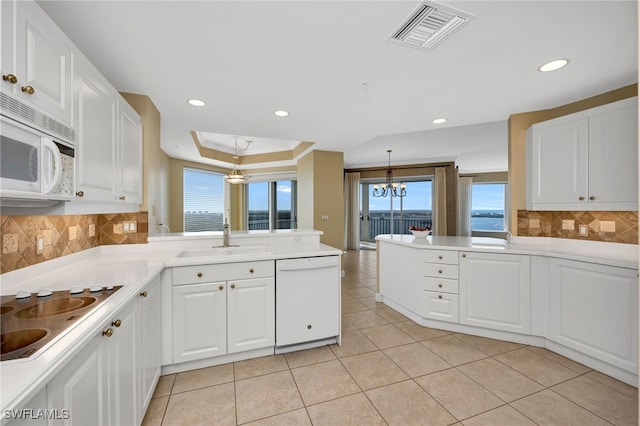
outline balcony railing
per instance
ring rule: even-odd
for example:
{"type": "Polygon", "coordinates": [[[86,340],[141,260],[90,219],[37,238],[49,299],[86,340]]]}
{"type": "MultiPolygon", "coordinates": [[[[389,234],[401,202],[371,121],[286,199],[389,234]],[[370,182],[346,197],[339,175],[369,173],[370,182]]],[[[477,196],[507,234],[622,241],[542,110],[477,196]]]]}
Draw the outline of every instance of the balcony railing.
{"type": "MultiPolygon", "coordinates": [[[[413,226],[423,228],[427,227],[432,228],[432,221],[430,217],[428,218],[394,218],[393,223],[393,230],[394,234],[410,234],[409,227],[413,226]]],[[[391,220],[388,218],[369,218],[368,234],[370,240],[373,240],[376,235],[383,234],[391,234],[391,220]]],[[[361,236],[365,235],[365,229],[362,228],[365,222],[361,221],[361,236]]]]}

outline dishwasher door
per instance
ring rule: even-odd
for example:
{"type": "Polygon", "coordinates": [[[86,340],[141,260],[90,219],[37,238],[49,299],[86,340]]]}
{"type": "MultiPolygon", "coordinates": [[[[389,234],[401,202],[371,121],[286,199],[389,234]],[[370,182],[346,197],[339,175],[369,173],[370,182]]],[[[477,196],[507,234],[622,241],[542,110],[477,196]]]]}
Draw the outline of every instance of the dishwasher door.
{"type": "Polygon", "coordinates": [[[340,291],[341,277],[339,256],[326,256],[294,259],[276,260],[276,346],[284,346],[317,340],[340,335],[340,291]]]}

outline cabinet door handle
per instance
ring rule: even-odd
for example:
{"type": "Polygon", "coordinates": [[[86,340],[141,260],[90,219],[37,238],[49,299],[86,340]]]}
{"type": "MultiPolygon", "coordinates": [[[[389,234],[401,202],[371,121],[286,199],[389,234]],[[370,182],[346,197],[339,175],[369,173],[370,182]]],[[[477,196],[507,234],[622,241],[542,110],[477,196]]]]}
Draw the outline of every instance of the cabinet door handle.
{"type": "Polygon", "coordinates": [[[115,328],[119,328],[120,327],[122,323],[120,319],[118,319],[112,322],[112,326],[117,327],[115,328]]]}
{"type": "Polygon", "coordinates": [[[307,327],[307,329],[311,330],[312,329],[312,325],[310,323],[307,327]]]}
{"type": "Polygon", "coordinates": [[[233,290],[235,288],[235,284],[231,284],[230,288],[231,287],[233,290]]]}
{"type": "Polygon", "coordinates": [[[119,197],[119,200],[123,201],[127,198],[123,195],[119,197]]]}
{"type": "Polygon", "coordinates": [[[140,293],[141,298],[142,297],[146,297],[145,298],[148,296],[148,292],[146,291],[144,291],[140,293]]]}
{"type": "Polygon", "coordinates": [[[466,254],[464,253],[463,252],[461,256],[464,258],[466,258],[466,254]]]}
{"type": "Polygon", "coordinates": [[[442,295],[438,295],[438,298],[441,299],[442,299],[442,295]]]}
{"type": "Polygon", "coordinates": [[[439,269],[441,270],[438,270],[438,273],[441,274],[443,273],[443,270],[439,269]]]}
{"type": "Polygon", "coordinates": [[[202,277],[203,276],[202,272],[198,272],[197,275],[198,277],[202,277]]]}
{"type": "Polygon", "coordinates": [[[76,191],[76,196],[80,197],[80,198],[84,197],[84,192],[82,191],[78,191],[77,193],[76,191]]]}
{"type": "Polygon", "coordinates": [[[442,260],[443,258],[442,254],[441,256],[440,254],[438,257],[439,260],[442,260]]]}
{"type": "Polygon", "coordinates": [[[3,75],[3,80],[8,82],[12,84],[16,84],[18,80],[16,76],[12,74],[6,74],[8,75],[3,75]]]}
{"type": "Polygon", "coordinates": [[[108,329],[102,332],[102,335],[107,337],[111,337],[113,334],[113,330],[112,328],[108,328],[108,329]]]}
{"type": "Polygon", "coordinates": [[[579,199],[580,201],[584,201],[585,197],[584,196],[580,196],[579,199]]]}
{"type": "Polygon", "coordinates": [[[589,199],[590,200],[592,201],[595,200],[595,196],[590,196],[589,199]]]}
{"type": "Polygon", "coordinates": [[[439,288],[442,288],[443,286],[440,282],[438,285],[439,288]]]}
{"type": "Polygon", "coordinates": [[[250,273],[254,273],[254,268],[250,268],[249,271],[250,273]]]}
{"type": "Polygon", "coordinates": [[[219,285],[218,289],[219,287],[219,290],[223,290],[224,286],[223,285],[219,285]]]}
{"type": "Polygon", "coordinates": [[[20,89],[24,92],[30,95],[33,95],[35,92],[35,90],[32,86],[28,85],[26,86],[24,86],[20,89]]]}

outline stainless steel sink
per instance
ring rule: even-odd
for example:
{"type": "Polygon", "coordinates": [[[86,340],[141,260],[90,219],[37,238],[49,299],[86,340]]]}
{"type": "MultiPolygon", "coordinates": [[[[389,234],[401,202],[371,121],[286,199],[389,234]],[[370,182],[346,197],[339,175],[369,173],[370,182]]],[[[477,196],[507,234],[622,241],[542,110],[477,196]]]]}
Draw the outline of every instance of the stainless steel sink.
{"type": "Polygon", "coordinates": [[[267,246],[231,246],[227,247],[217,247],[198,249],[190,249],[180,252],[177,257],[181,258],[190,257],[208,257],[231,256],[235,256],[253,254],[268,254],[273,253],[268,250],[267,246]]]}

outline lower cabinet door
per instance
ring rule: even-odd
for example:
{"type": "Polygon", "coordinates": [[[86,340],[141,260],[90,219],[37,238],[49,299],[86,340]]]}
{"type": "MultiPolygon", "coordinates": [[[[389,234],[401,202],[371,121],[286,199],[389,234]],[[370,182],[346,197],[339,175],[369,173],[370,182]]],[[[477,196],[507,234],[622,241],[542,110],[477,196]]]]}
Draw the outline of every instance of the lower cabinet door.
{"type": "Polygon", "coordinates": [[[173,286],[173,357],[174,363],[186,362],[225,354],[227,350],[226,341],[226,282],[221,282],[173,286]]]}
{"type": "Polygon", "coordinates": [[[549,338],[556,342],[631,372],[638,373],[638,285],[637,270],[568,260],[552,259],[550,263],[550,305],[549,338]]]}
{"type": "Polygon", "coordinates": [[[262,278],[231,281],[227,282],[227,325],[228,353],[233,353],[273,346],[275,341],[275,282],[274,277],[262,278]]]}
{"type": "Polygon", "coordinates": [[[458,295],[445,293],[440,293],[427,291],[423,291],[421,297],[422,297],[421,304],[422,311],[420,313],[424,318],[457,323],[459,319],[458,302],[458,295]]]}
{"type": "Polygon", "coordinates": [[[108,413],[109,409],[108,386],[108,378],[107,339],[99,334],[79,353],[59,371],[56,375],[47,385],[47,391],[48,407],[68,410],[68,416],[63,416],[59,419],[52,419],[50,424],[76,425],[80,426],[89,425],[104,425],[109,424],[108,413]]]}

